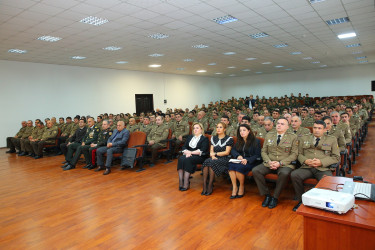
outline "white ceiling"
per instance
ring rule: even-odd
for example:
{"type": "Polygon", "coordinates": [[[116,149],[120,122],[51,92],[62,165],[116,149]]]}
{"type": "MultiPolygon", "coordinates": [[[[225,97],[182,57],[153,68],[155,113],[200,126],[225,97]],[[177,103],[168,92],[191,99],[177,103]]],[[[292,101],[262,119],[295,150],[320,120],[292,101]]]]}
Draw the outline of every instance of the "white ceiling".
{"type": "Polygon", "coordinates": [[[310,5],[309,0],[108,0],[0,0],[0,59],[18,61],[105,68],[160,72],[177,74],[200,75],[220,77],[253,75],[257,72],[269,73],[284,72],[286,68],[295,71],[320,68],[324,65],[331,67],[358,65],[360,61],[366,60],[370,63],[375,63],[375,15],[374,0],[328,0],[310,5]],[[91,16],[109,19],[108,23],[98,26],[81,23],[80,19],[91,16]],[[237,17],[239,21],[220,25],[211,20],[228,14],[237,17]],[[324,21],[348,16],[352,22],[329,26],[324,21]],[[44,35],[60,37],[63,39],[54,43],[37,40],[37,38],[44,35]],[[337,34],[355,32],[358,37],[339,40],[337,34]],[[248,35],[261,32],[268,33],[269,37],[254,39],[248,35]],[[152,39],[148,35],[159,33],[170,35],[165,39],[152,39]],[[9,48],[27,50],[25,54],[8,53],[9,48]],[[124,48],[117,51],[109,51],[101,49],[109,46],[118,46],[124,48]],[[204,43],[209,48],[197,49],[191,46],[204,43]],[[275,48],[271,45],[287,43],[289,47],[275,48]],[[344,45],[360,43],[362,47],[348,48],[344,45]],[[86,56],[85,60],[72,60],[71,56],[86,56]],[[149,68],[148,64],[162,64],[160,68],[149,68]],[[165,55],[155,58],[148,55],[156,53],[165,55]],[[235,55],[224,55],[223,52],[235,52],[235,55]],[[192,58],[194,62],[183,62],[187,58],[192,58]],[[196,73],[201,69],[206,69],[207,73],[196,73]],[[299,55],[290,55],[296,51],[303,52],[299,55]],[[117,64],[118,61],[127,61],[127,64],[117,64]],[[366,59],[355,59],[360,56],[366,56],[366,59]],[[362,54],[351,54],[359,50],[362,54]],[[265,66],[262,62],[272,62],[265,66]],[[305,57],[313,57],[309,60],[304,60],[305,57]],[[274,68],[279,65],[285,66],[281,68],[274,68]],[[245,60],[251,57],[257,60],[245,60]]]}

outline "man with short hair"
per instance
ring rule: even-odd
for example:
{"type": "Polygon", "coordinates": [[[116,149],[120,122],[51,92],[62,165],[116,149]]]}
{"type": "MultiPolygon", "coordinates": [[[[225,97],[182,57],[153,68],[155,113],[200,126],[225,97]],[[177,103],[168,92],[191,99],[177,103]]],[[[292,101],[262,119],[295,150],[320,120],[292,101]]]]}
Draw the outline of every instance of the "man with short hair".
{"type": "Polygon", "coordinates": [[[282,116],[286,119],[287,119],[289,125],[291,125],[291,120],[292,116],[288,113],[287,113],[282,116]]]}
{"type": "Polygon", "coordinates": [[[102,128],[103,118],[100,114],[98,117],[97,115],[97,120],[96,125],[100,130],[102,128]]]}
{"type": "Polygon", "coordinates": [[[149,123],[150,123],[150,118],[147,116],[143,118],[143,125],[142,123],[139,127],[139,131],[146,133],[147,136],[149,133],[152,129],[152,128],[149,123]]]}
{"type": "Polygon", "coordinates": [[[303,180],[310,178],[314,178],[319,181],[325,176],[332,176],[332,171],[328,167],[333,164],[338,163],[340,159],[340,154],[336,138],[332,136],[323,134],[326,126],[324,122],[320,120],[314,122],[313,130],[313,134],[303,136],[299,141],[298,160],[302,165],[299,169],[295,170],[291,173],[291,178],[298,202],[298,203],[293,209],[295,212],[302,203],[302,195],[304,192],[303,180]]]}
{"type": "Polygon", "coordinates": [[[325,117],[322,118],[322,119],[326,125],[324,132],[325,135],[329,135],[335,137],[337,140],[340,151],[345,151],[346,147],[346,144],[344,136],[341,130],[337,129],[333,129],[333,126],[331,117],[327,116],[325,117]]]}
{"type": "Polygon", "coordinates": [[[8,153],[16,153],[15,144],[19,143],[15,141],[21,140],[20,139],[25,131],[27,126],[27,122],[26,121],[22,121],[21,123],[21,127],[17,134],[13,137],[7,137],[7,148],[11,149],[5,152],[8,153]]]}
{"type": "Polygon", "coordinates": [[[175,139],[176,139],[174,146],[174,150],[175,154],[176,152],[184,142],[185,141],[184,138],[185,136],[189,135],[190,127],[188,123],[188,122],[182,120],[182,117],[180,113],[176,113],[175,116],[176,121],[173,126],[172,129],[172,138],[175,139]]]}
{"type": "Polygon", "coordinates": [[[349,119],[350,127],[352,134],[355,135],[358,131],[360,128],[360,121],[358,117],[354,116],[353,109],[352,107],[346,107],[345,112],[349,115],[349,119]]]}
{"type": "Polygon", "coordinates": [[[129,120],[129,124],[126,127],[127,130],[131,133],[139,130],[139,126],[137,124],[135,119],[134,118],[130,118],[129,120]]]}
{"type": "MultiPolygon", "coordinates": [[[[27,154],[28,152],[28,156],[33,157],[37,156],[35,154],[31,143],[34,142],[40,141],[42,138],[44,131],[44,123],[38,119],[36,119],[40,121],[35,124],[37,125],[36,127],[33,131],[32,135],[28,138],[30,139],[24,141],[24,150],[27,154]]],[[[22,144],[21,145],[22,147],[22,144]]]]}
{"type": "Polygon", "coordinates": [[[322,117],[322,113],[320,111],[316,111],[314,114],[314,121],[316,121],[321,120],[323,116],[322,117]]]}
{"type": "Polygon", "coordinates": [[[300,117],[296,116],[293,116],[291,119],[291,125],[288,130],[290,133],[294,133],[299,138],[307,134],[310,134],[310,130],[307,128],[301,126],[302,122],[300,117]]]}
{"type": "Polygon", "coordinates": [[[58,133],[58,129],[55,125],[54,127],[53,124],[51,120],[48,120],[47,122],[47,126],[44,130],[42,136],[40,140],[31,142],[31,147],[32,145],[35,156],[34,159],[38,159],[43,157],[43,147],[44,149],[45,145],[54,144],[58,133]]]}
{"type": "Polygon", "coordinates": [[[306,109],[302,109],[301,114],[301,118],[302,122],[301,126],[304,127],[312,127],[314,122],[314,119],[308,115],[308,110],[306,109]]]}
{"type": "Polygon", "coordinates": [[[263,146],[261,156],[262,154],[263,163],[252,169],[254,179],[261,195],[265,195],[265,198],[262,204],[263,207],[267,207],[271,209],[277,206],[279,195],[287,182],[289,175],[295,167],[291,162],[296,160],[298,155],[298,143],[296,135],[287,132],[289,126],[287,121],[284,117],[277,120],[276,132],[271,132],[266,135],[263,146]],[[273,196],[271,196],[265,180],[265,175],[271,173],[278,174],[275,191],[273,196]]]}
{"type": "Polygon", "coordinates": [[[117,124],[117,129],[113,131],[113,133],[109,138],[107,142],[107,145],[102,147],[98,148],[96,152],[97,156],[97,163],[98,167],[95,171],[97,172],[105,169],[105,171],[102,175],[107,175],[112,172],[111,171],[111,167],[113,159],[113,154],[116,153],[122,153],[127,144],[128,140],[130,136],[130,132],[125,128],[125,122],[123,121],[118,121],[117,124]],[[105,163],[104,162],[104,155],[106,152],[107,156],[105,163]]]}
{"type": "Polygon", "coordinates": [[[32,133],[34,129],[33,125],[33,121],[28,119],[26,128],[25,130],[21,137],[16,139],[12,139],[12,142],[15,147],[18,151],[18,155],[21,156],[23,156],[27,154],[23,151],[24,147],[21,151],[21,147],[23,143],[23,141],[27,139],[32,133]]]}
{"type": "Polygon", "coordinates": [[[335,111],[333,111],[331,112],[332,124],[332,129],[335,130],[337,129],[342,131],[343,135],[344,135],[345,141],[347,144],[352,142],[352,134],[349,125],[341,121],[340,118],[341,118],[339,112],[335,111]]]}
{"type": "Polygon", "coordinates": [[[206,115],[205,111],[201,110],[202,111],[199,111],[197,115],[197,119],[196,122],[201,123],[203,126],[204,131],[206,132],[208,128],[208,120],[205,115],[206,115]]]}
{"type": "Polygon", "coordinates": [[[251,120],[249,116],[246,116],[242,117],[241,125],[242,124],[246,124],[250,126],[251,125],[251,121],[249,120],[251,120]]]}
{"type": "Polygon", "coordinates": [[[151,150],[152,156],[150,164],[150,166],[154,166],[156,161],[157,155],[157,151],[161,148],[165,147],[167,143],[163,142],[160,142],[167,139],[169,134],[169,129],[164,126],[163,123],[163,118],[162,116],[158,116],[157,118],[156,116],[156,126],[153,127],[147,137],[148,145],[151,150]]]}

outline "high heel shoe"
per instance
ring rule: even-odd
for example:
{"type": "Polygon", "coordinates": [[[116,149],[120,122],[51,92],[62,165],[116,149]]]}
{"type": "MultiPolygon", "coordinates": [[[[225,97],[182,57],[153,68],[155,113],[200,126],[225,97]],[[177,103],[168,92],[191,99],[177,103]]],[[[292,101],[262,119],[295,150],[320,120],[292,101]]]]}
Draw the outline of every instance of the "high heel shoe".
{"type": "Polygon", "coordinates": [[[180,186],[179,187],[180,192],[181,190],[181,189],[184,187],[180,186]]]}
{"type": "Polygon", "coordinates": [[[182,187],[180,190],[183,191],[187,191],[190,187],[190,180],[187,188],[182,187]]]}
{"type": "Polygon", "coordinates": [[[207,192],[206,191],[205,196],[208,196],[212,194],[213,193],[213,189],[211,192],[207,192]]]}
{"type": "Polygon", "coordinates": [[[236,198],[240,198],[244,197],[245,191],[242,195],[238,195],[237,193],[236,198]]]}

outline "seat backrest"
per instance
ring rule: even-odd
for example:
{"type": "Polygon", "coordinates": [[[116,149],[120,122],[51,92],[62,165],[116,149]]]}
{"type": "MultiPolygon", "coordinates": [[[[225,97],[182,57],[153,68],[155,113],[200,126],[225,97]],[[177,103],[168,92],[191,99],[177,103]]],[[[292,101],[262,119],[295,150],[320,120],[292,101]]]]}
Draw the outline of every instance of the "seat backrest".
{"type": "Polygon", "coordinates": [[[192,124],[191,126],[189,121],[189,135],[193,134],[192,133],[192,124]]]}
{"type": "Polygon", "coordinates": [[[233,136],[233,142],[234,140],[233,147],[237,142],[237,136],[233,136]]]}
{"type": "Polygon", "coordinates": [[[313,127],[305,127],[309,129],[312,134],[313,132],[313,127]]]}
{"type": "MultiPolygon", "coordinates": [[[[136,131],[131,133],[129,138],[128,141],[128,148],[131,148],[136,145],[142,145],[146,143],[146,139],[147,137],[146,133],[140,131],[136,131]]],[[[137,154],[136,156],[137,158],[143,155],[143,147],[137,147],[137,154]]]]}
{"type": "Polygon", "coordinates": [[[260,140],[261,148],[263,148],[264,140],[264,138],[258,137],[256,138],[260,140]]]}
{"type": "Polygon", "coordinates": [[[169,129],[169,133],[168,134],[166,148],[169,149],[171,148],[172,142],[171,144],[172,135],[172,131],[173,130],[169,129]]]}

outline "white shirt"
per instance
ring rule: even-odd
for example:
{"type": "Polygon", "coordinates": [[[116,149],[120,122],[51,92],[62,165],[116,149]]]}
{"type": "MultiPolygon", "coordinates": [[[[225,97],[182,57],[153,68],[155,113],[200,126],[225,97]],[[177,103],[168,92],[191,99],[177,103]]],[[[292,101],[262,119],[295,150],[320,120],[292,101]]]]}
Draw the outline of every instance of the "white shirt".
{"type": "MultiPolygon", "coordinates": [[[[189,147],[194,149],[195,148],[196,148],[199,141],[202,135],[198,135],[200,136],[193,136],[189,143],[189,147]]],[[[199,149],[195,149],[198,150],[200,153],[199,155],[203,154],[202,153],[203,152],[199,149]]],[[[183,151],[183,152],[188,150],[186,149],[184,150],[183,151]]]]}

